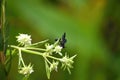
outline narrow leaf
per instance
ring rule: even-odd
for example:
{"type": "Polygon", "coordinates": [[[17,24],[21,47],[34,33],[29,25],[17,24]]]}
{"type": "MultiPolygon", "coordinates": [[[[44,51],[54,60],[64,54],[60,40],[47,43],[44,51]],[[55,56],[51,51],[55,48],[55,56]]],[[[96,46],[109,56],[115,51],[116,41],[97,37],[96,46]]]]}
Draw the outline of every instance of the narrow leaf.
{"type": "Polygon", "coordinates": [[[46,60],[45,60],[46,72],[48,79],[50,79],[50,71],[49,66],[46,60]]]}

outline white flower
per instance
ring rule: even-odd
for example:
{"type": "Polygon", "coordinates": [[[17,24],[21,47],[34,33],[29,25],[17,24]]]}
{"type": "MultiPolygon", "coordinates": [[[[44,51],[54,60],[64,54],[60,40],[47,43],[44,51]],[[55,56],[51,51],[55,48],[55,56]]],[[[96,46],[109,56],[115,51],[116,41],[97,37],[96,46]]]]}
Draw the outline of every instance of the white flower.
{"type": "Polygon", "coordinates": [[[46,51],[48,54],[52,55],[53,50],[54,46],[52,45],[46,44],[45,43],[46,51]]]}
{"type": "Polygon", "coordinates": [[[59,63],[60,62],[57,62],[53,61],[53,62],[50,66],[50,72],[54,70],[57,71],[57,67],[59,63]]]}
{"type": "Polygon", "coordinates": [[[48,51],[52,49],[53,49],[54,46],[52,45],[48,45],[50,44],[46,45],[46,50],[48,51]]]}
{"type": "Polygon", "coordinates": [[[21,45],[25,45],[26,46],[31,45],[31,39],[32,41],[31,36],[32,35],[24,34],[19,34],[19,36],[16,36],[17,40],[21,45]]]}
{"type": "Polygon", "coordinates": [[[77,56],[75,55],[71,57],[70,58],[67,54],[61,59],[60,60],[62,63],[62,68],[66,69],[67,67],[68,72],[71,73],[70,70],[70,68],[73,68],[72,64],[74,63],[73,59],[77,56]]]}
{"type": "Polygon", "coordinates": [[[54,51],[60,55],[62,56],[61,49],[62,51],[62,47],[58,45],[56,47],[55,45],[54,51]]]}
{"type": "Polygon", "coordinates": [[[34,73],[33,67],[32,69],[33,65],[32,67],[30,63],[28,66],[26,66],[22,67],[19,71],[19,73],[25,75],[30,75],[33,71],[34,73]]]}

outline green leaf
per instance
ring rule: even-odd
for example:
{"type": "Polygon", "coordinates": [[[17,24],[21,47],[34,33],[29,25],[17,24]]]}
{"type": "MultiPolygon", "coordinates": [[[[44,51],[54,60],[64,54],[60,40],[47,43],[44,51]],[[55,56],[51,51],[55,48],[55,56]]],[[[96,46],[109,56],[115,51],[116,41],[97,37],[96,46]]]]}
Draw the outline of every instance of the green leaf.
{"type": "Polygon", "coordinates": [[[45,60],[46,72],[48,79],[50,79],[50,71],[49,66],[46,60],[45,60]]]}

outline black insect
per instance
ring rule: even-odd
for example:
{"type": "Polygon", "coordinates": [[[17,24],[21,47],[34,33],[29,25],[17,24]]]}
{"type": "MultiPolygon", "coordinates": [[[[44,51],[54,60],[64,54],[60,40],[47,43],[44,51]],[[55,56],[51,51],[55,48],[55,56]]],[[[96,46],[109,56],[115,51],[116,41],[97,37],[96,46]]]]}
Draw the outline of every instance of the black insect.
{"type": "MultiPolygon", "coordinates": [[[[59,39],[60,45],[61,47],[65,48],[65,45],[67,41],[66,37],[66,33],[64,33],[60,39],[60,41],[59,39]]],[[[58,39],[55,39],[56,42],[58,39]]]]}

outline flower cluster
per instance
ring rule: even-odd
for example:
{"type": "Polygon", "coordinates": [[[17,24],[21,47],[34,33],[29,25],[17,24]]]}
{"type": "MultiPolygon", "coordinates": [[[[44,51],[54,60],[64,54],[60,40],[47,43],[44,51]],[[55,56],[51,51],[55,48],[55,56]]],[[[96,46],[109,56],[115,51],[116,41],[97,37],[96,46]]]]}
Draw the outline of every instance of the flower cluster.
{"type": "Polygon", "coordinates": [[[49,55],[53,55],[51,54],[54,53],[54,52],[60,54],[58,55],[62,56],[61,49],[62,51],[62,48],[59,44],[58,46],[59,42],[57,40],[54,44],[50,45],[47,43],[46,45],[45,43],[46,51],[49,55]]]}
{"type": "Polygon", "coordinates": [[[19,73],[25,75],[25,76],[30,75],[33,71],[34,73],[33,67],[32,69],[33,65],[32,67],[30,63],[27,67],[25,64],[25,66],[20,68],[19,71],[19,73]]]}
{"type": "Polygon", "coordinates": [[[61,59],[60,60],[62,63],[62,68],[64,69],[68,68],[67,69],[71,75],[70,68],[73,68],[72,64],[74,63],[73,59],[77,56],[75,55],[71,57],[70,58],[67,54],[61,59]]]}
{"type": "Polygon", "coordinates": [[[19,54],[19,61],[18,65],[19,69],[19,73],[20,73],[26,76],[26,75],[30,75],[33,71],[34,73],[33,67],[30,63],[27,67],[26,64],[25,65],[24,61],[22,57],[22,53],[20,52],[25,52],[38,55],[42,56],[44,58],[46,70],[47,77],[50,78],[50,73],[55,70],[56,71],[58,71],[58,65],[62,64],[61,65],[61,66],[63,69],[67,69],[69,73],[71,73],[70,70],[72,68],[73,68],[72,64],[74,63],[73,59],[77,56],[75,55],[71,57],[67,56],[69,55],[67,54],[64,55],[62,52],[62,50],[65,46],[66,41],[65,37],[65,33],[64,36],[62,38],[64,38],[64,40],[58,39],[52,44],[51,44],[47,42],[48,40],[43,41],[35,43],[31,43],[32,40],[30,35],[26,34],[18,34],[20,35],[15,38],[17,38],[17,42],[21,44],[18,46],[11,45],[11,47],[18,50],[19,54]],[[45,50],[44,48],[40,48],[39,44],[45,44],[45,50]],[[55,55],[59,55],[59,57],[55,57],[55,55]],[[63,44],[62,40],[63,41],[65,42],[63,44]]]}
{"type": "Polygon", "coordinates": [[[58,70],[58,66],[59,62],[57,62],[53,61],[53,62],[50,66],[50,72],[54,70],[57,71],[58,71],[57,68],[58,70]]]}
{"type": "Polygon", "coordinates": [[[16,36],[17,40],[21,45],[25,45],[26,46],[31,45],[31,40],[32,40],[30,35],[26,34],[19,34],[19,36],[16,36]]]}

